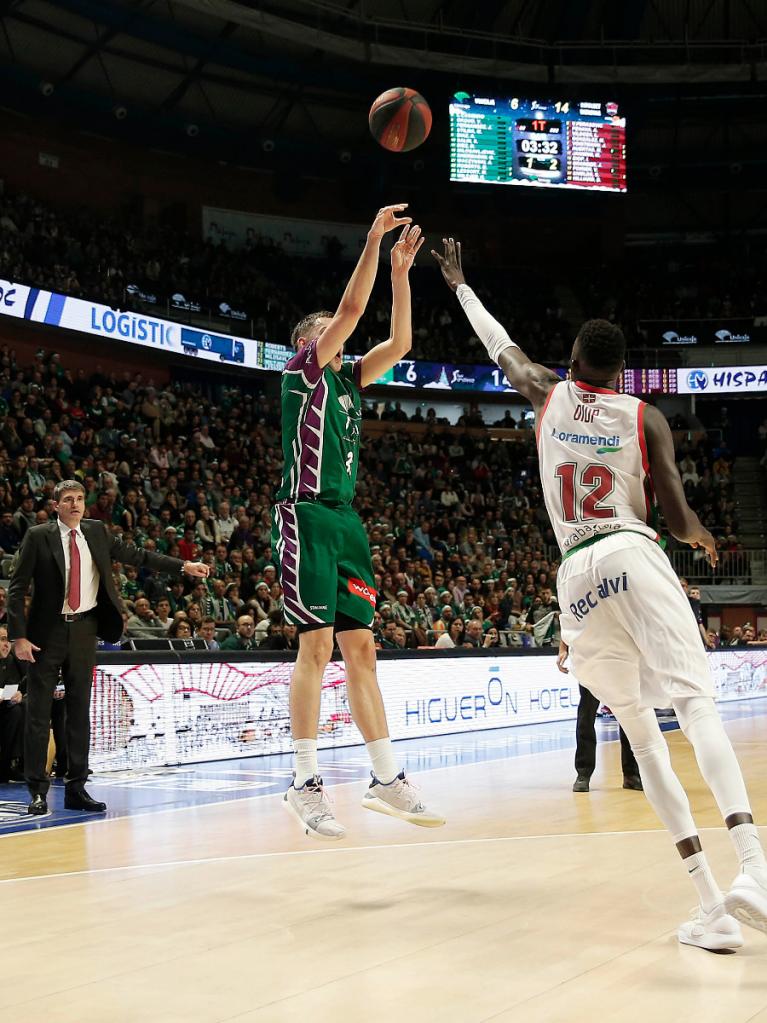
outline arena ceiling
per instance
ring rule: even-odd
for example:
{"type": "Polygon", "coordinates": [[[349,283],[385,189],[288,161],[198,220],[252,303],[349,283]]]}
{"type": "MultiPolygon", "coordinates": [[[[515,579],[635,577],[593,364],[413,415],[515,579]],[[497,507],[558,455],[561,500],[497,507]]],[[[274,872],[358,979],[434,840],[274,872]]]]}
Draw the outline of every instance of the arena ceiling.
{"type": "Polygon", "coordinates": [[[767,4],[762,0],[373,0],[172,0],[127,0],[110,4],[88,0],[0,0],[0,71],[5,105],[34,115],[72,117],[95,130],[110,129],[174,146],[180,135],[226,148],[231,139],[315,138],[353,146],[366,130],[358,109],[379,91],[403,79],[435,96],[482,81],[500,89],[529,83],[538,90],[587,88],[637,89],[659,101],[655,111],[643,119],[647,138],[684,149],[706,144],[709,133],[724,130],[718,119],[687,100],[717,91],[726,99],[741,98],[738,129],[749,130],[751,143],[761,145],[764,131],[762,80],[767,78],[767,4]]]}

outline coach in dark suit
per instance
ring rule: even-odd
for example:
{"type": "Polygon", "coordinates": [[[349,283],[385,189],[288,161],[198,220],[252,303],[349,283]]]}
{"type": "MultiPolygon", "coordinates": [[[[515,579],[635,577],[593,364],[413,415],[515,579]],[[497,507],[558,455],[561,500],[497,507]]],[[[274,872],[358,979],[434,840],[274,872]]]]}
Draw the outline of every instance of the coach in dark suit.
{"type": "Polygon", "coordinates": [[[8,593],[8,630],[18,660],[29,662],[24,753],[25,776],[32,798],[28,811],[33,814],[47,813],[46,796],[49,784],[45,771],[53,694],[60,675],[66,690],[68,772],[66,777],[65,808],[103,813],[105,804],[92,799],[85,790],[90,740],[90,700],[97,636],[108,642],[118,642],[123,630],[122,607],[112,576],[112,560],[177,575],[207,576],[208,566],[145,551],[114,537],[102,521],[85,519],[85,490],[77,480],[59,481],[53,494],[58,520],[29,528],[22,541],[8,593]],[[27,620],[23,602],[31,581],[34,590],[27,620]]]}

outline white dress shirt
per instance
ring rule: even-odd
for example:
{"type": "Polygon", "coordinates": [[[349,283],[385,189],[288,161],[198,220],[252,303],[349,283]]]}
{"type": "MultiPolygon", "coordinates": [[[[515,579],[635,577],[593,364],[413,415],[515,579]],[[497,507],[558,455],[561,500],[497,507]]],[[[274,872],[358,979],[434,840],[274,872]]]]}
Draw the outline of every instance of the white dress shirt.
{"type": "MultiPolygon", "coordinates": [[[[81,529],[77,527],[76,532],[76,540],[80,557],[80,604],[76,611],[79,615],[95,607],[97,602],[100,575],[81,529]]],[[[73,609],[69,605],[67,598],[70,578],[70,529],[59,519],[58,524],[63,549],[65,565],[65,597],[62,609],[62,614],[73,613],[73,609]]]]}

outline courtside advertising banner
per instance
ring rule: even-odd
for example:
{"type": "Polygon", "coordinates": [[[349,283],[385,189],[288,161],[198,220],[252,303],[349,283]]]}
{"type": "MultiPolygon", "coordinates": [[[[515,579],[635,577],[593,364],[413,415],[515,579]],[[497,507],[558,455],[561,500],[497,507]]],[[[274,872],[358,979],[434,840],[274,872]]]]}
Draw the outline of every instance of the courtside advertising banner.
{"type": "Polygon", "coordinates": [[[677,369],[677,393],[682,394],[708,395],[727,394],[767,394],[767,366],[763,365],[748,366],[677,369]]]}
{"type": "MultiPolygon", "coordinates": [[[[290,752],[292,748],[288,699],[293,662],[192,660],[173,663],[103,663],[95,669],[92,709],[92,765],[100,770],[138,768],[290,752]]],[[[381,658],[377,669],[392,739],[418,738],[574,719],[580,695],[575,677],[558,672],[553,655],[469,656],[381,658]]],[[[720,651],[709,655],[718,702],[767,697],[767,649],[720,651]]],[[[319,746],[324,749],[359,744],[363,741],[351,719],[343,662],[330,663],[323,678],[319,746]]]]}
{"type": "Polygon", "coordinates": [[[134,344],[154,350],[252,368],[260,368],[262,344],[254,340],[202,330],[140,312],[115,310],[105,305],[62,295],[0,279],[0,313],[101,338],[134,344]]]}

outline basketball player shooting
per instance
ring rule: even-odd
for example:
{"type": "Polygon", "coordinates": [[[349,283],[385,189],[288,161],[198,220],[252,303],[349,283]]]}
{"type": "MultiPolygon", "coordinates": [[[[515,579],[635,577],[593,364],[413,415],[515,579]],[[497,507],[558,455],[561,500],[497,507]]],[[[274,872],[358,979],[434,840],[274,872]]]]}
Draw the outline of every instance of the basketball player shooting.
{"type": "Polygon", "coordinates": [[[767,933],[767,864],[754,821],[740,768],[713,701],[713,684],[694,615],[660,543],[653,519],[656,494],[670,532],[680,541],[705,550],[713,567],[717,559],[714,539],[687,504],[675,461],[672,434],[662,413],[638,399],[617,393],[616,384],[624,365],[625,341],[620,328],[604,320],[589,320],[581,326],[572,348],[569,379],[562,382],[554,372],[529,360],[466,283],[462,268],[460,243],[445,238],[443,255],[432,250],[448,286],[455,292],[477,336],[513,386],[530,401],[535,411],[539,464],[545,504],[563,556],[557,582],[562,632],[561,667],[569,650],[574,671],[601,701],[609,705],[629,738],[650,803],[671,834],[698,894],[700,906],[678,930],[679,941],[713,951],[732,951],[743,944],[738,920],[767,933]],[[668,749],[653,709],[672,705],[723,816],[740,862],[740,871],[726,897],[722,895],[704,855],[684,789],[673,770],[668,749]]]}
{"type": "Polygon", "coordinates": [[[381,208],[372,225],[364,248],[336,312],[311,312],[295,326],[292,339],[296,353],[286,364],[281,384],[282,408],[283,479],[272,514],[272,546],[279,556],[285,619],[299,627],[299,649],[290,687],[290,712],[295,754],[295,776],[282,802],[308,836],[332,840],[343,839],[346,830],[336,819],[317,767],[317,740],[323,674],[333,651],[334,634],[345,663],[348,698],[353,719],[363,735],[372,764],[372,782],[363,799],[363,807],[422,826],[437,827],[445,820],[425,807],[396,762],[376,673],[376,655],[371,626],[377,601],[368,537],[353,507],[360,444],[361,392],[406,355],[412,343],[410,270],[424,239],[401,204],[381,208]],[[392,304],[391,336],[354,363],[342,363],[343,348],[365,311],[375,280],[382,236],[400,227],[402,232],[391,253],[392,304]]]}

